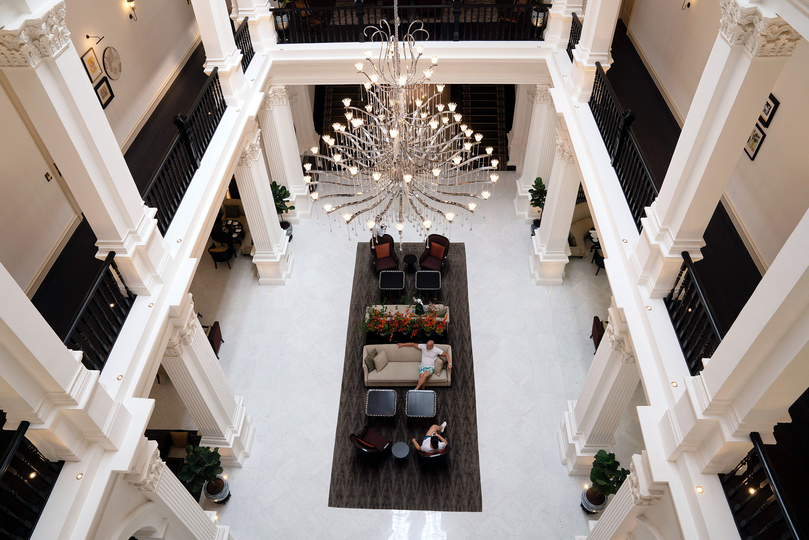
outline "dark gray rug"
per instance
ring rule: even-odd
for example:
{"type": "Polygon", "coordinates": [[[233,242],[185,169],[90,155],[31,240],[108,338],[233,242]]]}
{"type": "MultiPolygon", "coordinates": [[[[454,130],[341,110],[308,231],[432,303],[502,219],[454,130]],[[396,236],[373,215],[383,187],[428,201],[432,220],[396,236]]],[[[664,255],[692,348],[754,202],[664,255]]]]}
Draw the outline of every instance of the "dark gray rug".
{"type": "MultiPolygon", "coordinates": [[[[452,243],[442,280],[442,302],[450,307],[451,323],[449,341],[453,355],[452,383],[450,387],[435,387],[438,408],[434,423],[449,422],[444,434],[450,446],[450,453],[442,463],[421,463],[410,442],[413,437],[420,440],[433,422],[428,419],[408,419],[404,414],[406,391],[411,387],[397,387],[398,402],[396,416],[392,419],[369,419],[364,412],[366,388],[364,384],[362,366],[362,349],[366,337],[358,331],[366,306],[379,300],[378,279],[372,269],[371,254],[367,242],[358,245],[347,335],[346,351],[330,487],[329,506],[351,508],[482,512],[474,374],[470,332],[465,247],[463,243],[452,243]],[[349,439],[350,434],[358,434],[367,423],[393,442],[404,441],[412,448],[406,460],[397,460],[388,452],[379,459],[358,454],[349,439]]],[[[402,252],[396,250],[403,270],[402,257],[409,253],[419,256],[424,248],[422,243],[404,243],[402,252]]],[[[406,274],[406,292],[414,291],[414,274],[406,274]]]]}

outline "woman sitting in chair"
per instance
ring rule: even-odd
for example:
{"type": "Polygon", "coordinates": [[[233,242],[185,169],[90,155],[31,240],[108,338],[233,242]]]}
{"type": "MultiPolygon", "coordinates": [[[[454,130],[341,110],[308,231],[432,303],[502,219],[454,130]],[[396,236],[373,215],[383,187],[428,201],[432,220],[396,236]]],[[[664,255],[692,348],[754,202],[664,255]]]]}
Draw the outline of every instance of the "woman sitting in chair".
{"type": "Polygon", "coordinates": [[[447,446],[447,440],[438,433],[443,432],[443,431],[447,424],[446,421],[440,425],[433,425],[428,431],[420,444],[414,437],[412,441],[417,450],[419,450],[427,454],[433,454],[442,452],[447,446]]]}

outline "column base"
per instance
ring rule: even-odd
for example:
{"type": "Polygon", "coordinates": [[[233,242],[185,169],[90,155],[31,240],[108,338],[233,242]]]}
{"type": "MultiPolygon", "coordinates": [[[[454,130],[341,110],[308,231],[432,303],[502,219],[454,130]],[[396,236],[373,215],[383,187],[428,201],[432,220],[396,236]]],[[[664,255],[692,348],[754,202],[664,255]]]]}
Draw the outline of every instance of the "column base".
{"type": "Polygon", "coordinates": [[[531,207],[531,197],[527,187],[525,187],[519,179],[516,181],[517,191],[513,204],[515,211],[515,215],[517,219],[523,220],[527,223],[531,223],[534,219],[538,219],[541,214],[538,208],[531,207]]]}
{"type": "Polygon", "coordinates": [[[561,463],[567,467],[569,476],[589,476],[595,456],[599,450],[611,451],[609,446],[601,446],[587,445],[580,434],[576,434],[576,430],[574,410],[577,402],[573,400],[568,400],[568,409],[564,414],[564,419],[560,425],[560,429],[557,434],[561,463]]]}
{"type": "Polygon", "coordinates": [[[210,74],[216,66],[218,69],[218,75],[223,94],[225,101],[228,106],[235,106],[243,99],[246,88],[246,79],[242,70],[241,64],[242,54],[239,49],[234,49],[234,51],[224,58],[220,59],[209,58],[206,62],[204,68],[206,74],[210,74]]]}
{"type": "Polygon", "coordinates": [[[284,285],[287,279],[291,277],[294,259],[289,250],[289,237],[285,235],[282,240],[280,248],[272,252],[266,253],[256,251],[253,256],[253,262],[256,266],[258,272],[260,285],[284,285]]]}
{"type": "Polygon", "coordinates": [[[287,214],[285,219],[291,223],[296,224],[300,223],[300,220],[311,217],[313,204],[308,192],[308,187],[305,186],[301,188],[290,189],[291,194],[290,199],[290,203],[295,206],[295,210],[287,214]]]}
{"type": "Polygon", "coordinates": [[[550,285],[555,286],[563,284],[563,279],[565,275],[565,269],[569,259],[566,253],[545,252],[545,246],[539,245],[539,237],[534,235],[533,240],[534,246],[534,252],[529,257],[529,267],[531,276],[535,281],[537,285],[550,285]]]}
{"type": "Polygon", "coordinates": [[[246,409],[243,403],[244,398],[236,395],[237,411],[236,420],[233,427],[229,428],[224,438],[207,436],[203,436],[200,442],[200,446],[218,447],[220,452],[222,465],[226,467],[243,467],[245,461],[250,455],[255,434],[255,427],[252,422],[252,417],[246,415],[246,409]]]}

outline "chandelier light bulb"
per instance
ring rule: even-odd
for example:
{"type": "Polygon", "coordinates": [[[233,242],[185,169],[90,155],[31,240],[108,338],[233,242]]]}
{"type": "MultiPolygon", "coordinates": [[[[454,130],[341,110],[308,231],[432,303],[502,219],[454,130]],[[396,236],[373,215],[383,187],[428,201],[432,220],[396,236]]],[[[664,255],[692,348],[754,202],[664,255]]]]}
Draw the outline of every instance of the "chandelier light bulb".
{"type": "Polygon", "coordinates": [[[437,56],[433,56],[431,59],[431,64],[434,66],[438,64],[438,60],[439,60],[437,56]]]}
{"type": "Polygon", "coordinates": [[[362,62],[358,62],[355,64],[355,68],[356,68],[358,72],[362,72],[364,67],[364,63],[362,62]]]}
{"type": "Polygon", "coordinates": [[[430,127],[434,130],[438,128],[439,122],[436,120],[431,120],[429,123],[430,127]]]}
{"type": "Polygon", "coordinates": [[[459,113],[455,113],[453,117],[456,122],[460,122],[462,118],[462,115],[459,113]]]}
{"type": "Polygon", "coordinates": [[[365,108],[367,112],[371,112],[372,108],[372,106],[371,104],[367,104],[365,107],[365,108]]]}
{"type": "Polygon", "coordinates": [[[305,175],[304,178],[305,183],[307,183],[307,184],[311,182],[311,176],[309,175],[305,175]]]}
{"type": "Polygon", "coordinates": [[[472,137],[472,136],[474,133],[472,129],[471,128],[465,131],[465,135],[468,137],[472,137]]]}
{"type": "Polygon", "coordinates": [[[415,102],[415,103],[417,107],[421,107],[423,103],[424,102],[420,99],[416,99],[415,102]]]}
{"type": "Polygon", "coordinates": [[[363,83],[363,85],[366,90],[370,90],[371,86],[372,86],[371,83],[367,82],[365,83],[363,83]]]}
{"type": "Polygon", "coordinates": [[[353,118],[353,113],[349,112],[345,113],[345,116],[348,121],[351,121],[353,118]]]}
{"type": "Polygon", "coordinates": [[[430,220],[424,220],[423,223],[424,227],[428,230],[430,229],[431,225],[432,224],[430,220]]]}
{"type": "Polygon", "coordinates": [[[445,218],[451,223],[455,216],[455,214],[451,212],[445,214],[445,218]]]}
{"type": "Polygon", "coordinates": [[[458,105],[453,102],[451,102],[448,104],[448,108],[450,112],[454,112],[456,110],[457,106],[458,105]]]}
{"type": "Polygon", "coordinates": [[[351,219],[352,218],[352,214],[348,213],[345,213],[341,215],[347,224],[351,219]]]}
{"type": "Polygon", "coordinates": [[[364,50],[365,58],[369,60],[371,60],[370,59],[372,55],[372,51],[370,50],[366,50],[365,52],[364,50]]]}
{"type": "Polygon", "coordinates": [[[349,171],[352,176],[356,175],[358,172],[358,168],[355,166],[351,166],[353,167],[349,167],[349,171]]]}
{"type": "Polygon", "coordinates": [[[375,221],[371,220],[370,220],[366,222],[366,224],[369,230],[371,230],[373,229],[375,225],[375,221]]]}
{"type": "Polygon", "coordinates": [[[341,162],[342,160],[342,155],[338,153],[333,156],[334,161],[337,162],[341,162]]]}
{"type": "Polygon", "coordinates": [[[477,142],[479,142],[482,140],[483,136],[483,135],[479,133],[475,133],[474,137],[477,142]]]}
{"type": "Polygon", "coordinates": [[[499,177],[499,175],[495,174],[491,174],[490,177],[490,179],[492,183],[496,183],[498,181],[499,177]]]}
{"type": "Polygon", "coordinates": [[[416,47],[417,54],[420,56],[423,53],[424,47],[420,45],[416,47]]]}
{"type": "Polygon", "coordinates": [[[402,231],[404,227],[404,223],[400,222],[397,222],[395,226],[398,231],[400,232],[402,231]]]}
{"type": "Polygon", "coordinates": [[[445,116],[442,117],[442,121],[444,124],[448,124],[450,120],[449,117],[445,116]]]}
{"type": "Polygon", "coordinates": [[[335,139],[330,137],[327,143],[330,147],[335,145],[335,139]]]}
{"type": "Polygon", "coordinates": [[[340,124],[336,122],[332,124],[332,128],[336,131],[339,131],[339,128],[340,124]]]}
{"type": "Polygon", "coordinates": [[[351,120],[351,123],[354,128],[356,128],[362,125],[364,120],[357,118],[351,120]]]}
{"type": "Polygon", "coordinates": [[[345,107],[349,107],[351,103],[351,98],[344,98],[342,101],[345,107]]]}
{"type": "Polygon", "coordinates": [[[465,124],[461,124],[460,127],[461,131],[466,131],[468,126],[465,124]]]}
{"type": "Polygon", "coordinates": [[[435,168],[431,170],[433,171],[432,172],[435,177],[437,177],[439,176],[441,171],[440,170],[439,168],[435,168]]]}
{"type": "Polygon", "coordinates": [[[379,181],[382,175],[378,172],[374,172],[373,171],[372,176],[375,181],[379,181]]]}
{"type": "Polygon", "coordinates": [[[375,74],[369,76],[370,79],[372,84],[376,84],[376,83],[378,80],[378,76],[375,74]]]}
{"type": "Polygon", "coordinates": [[[461,163],[462,159],[461,157],[457,156],[456,156],[452,158],[452,160],[455,165],[459,165],[461,163]]]}
{"type": "Polygon", "coordinates": [[[311,151],[313,155],[317,155],[319,150],[318,148],[313,146],[313,147],[310,148],[310,152],[311,151]]]}
{"type": "Polygon", "coordinates": [[[423,71],[425,78],[430,79],[433,74],[433,72],[431,69],[427,69],[423,71]]]}
{"type": "Polygon", "coordinates": [[[305,163],[304,165],[304,169],[307,171],[310,171],[311,169],[311,163],[305,163]]]}
{"type": "Polygon", "coordinates": [[[466,151],[470,151],[472,147],[472,143],[464,143],[464,148],[466,151]]]}
{"type": "Polygon", "coordinates": [[[493,147],[486,147],[486,149],[485,150],[487,154],[491,155],[493,151],[493,147]]]}
{"type": "Polygon", "coordinates": [[[443,92],[445,85],[441,84],[439,85],[436,86],[438,92],[443,92]]]}
{"type": "Polygon", "coordinates": [[[316,191],[311,193],[311,197],[313,201],[317,201],[319,196],[318,192],[316,191]]]}
{"type": "Polygon", "coordinates": [[[493,167],[497,167],[499,164],[499,160],[495,159],[493,159],[491,160],[491,164],[493,167]]]}
{"type": "Polygon", "coordinates": [[[485,201],[486,200],[490,197],[491,193],[488,191],[483,191],[481,194],[481,195],[485,201]]]}
{"type": "Polygon", "coordinates": [[[423,113],[419,113],[421,114],[421,118],[423,119],[427,117],[428,115],[429,114],[425,112],[421,112],[423,113]]]}
{"type": "Polygon", "coordinates": [[[439,112],[443,112],[443,111],[445,107],[443,104],[439,104],[435,107],[437,108],[439,112]]]}
{"type": "Polygon", "coordinates": [[[403,75],[404,76],[400,76],[397,80],[398,83],[403,86],[405,85],[407,81],[407,77],[403,75]]]}
{"type": "Polygon", "coordinates": [[[397,129],[391,129],[389,132],[391,138],[395,138],[398,136],[399,132],[399,130],[397,129]]]}
{"type": "Polygon", "coordinates": [[[473,213],[477,206],[477,204],[473,202],[470,202],[468,205],[470,212],[471,210],[473,213]]]}
{"type": "Polygon", "coordinates": [[[412,175],[408,174],[404,174],[403,176],[403,180],[407,183],[409,183],[412,179],[412,175]]]}
{"type": "Polygon", "coordinates": [[[328,213],[331,213],[334,209],[332,205],[331,204],[327,204],[323,206],[323,210],[328,213]]]}

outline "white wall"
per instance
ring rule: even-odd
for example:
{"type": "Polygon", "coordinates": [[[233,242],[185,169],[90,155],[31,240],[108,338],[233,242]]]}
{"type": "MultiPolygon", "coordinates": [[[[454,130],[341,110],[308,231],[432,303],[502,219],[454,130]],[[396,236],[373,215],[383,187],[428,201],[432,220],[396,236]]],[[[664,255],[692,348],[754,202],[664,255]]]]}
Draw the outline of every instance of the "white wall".
{"type": "Polygon", "coordinates": [[[769,127],[763,128],[766,136],[754,161],[750,161],[744,152],[740,151],[739,160],[726,189],[726,193],[766,264],[770,265],[809,206],[809,151],[806,146],[809,141],[809,106],[806,101],[809,91],[809,42],[802,40],[782,72],[772,92],[780,104],[769,127]]]}
{"type": "Polygon", "coordinates": [[[0,132],[0,190],[3,194],[0,201],[0,261],[22,289],[27,291],[36,279],[65,235],[72,230],[76,214],[56,179],[46,181],[45,174],[52,172],[5,91],[0,86],[0,118],[3,124],[0,132]]]}
{"type": "Polygon", "coordinates": [[[629,32],[639,52],[652,67],[658,81],[666,89],[661,91],[675,110],[675,115],[682,119],[686,116],[714,42],[718,34],[721,13],[718,0],[691,0],[691,7],[682,11],[682,1],[636,0],[629,28],[629,32]]]}
{"type": "Polygon", "coordinates": [[[126,0],[99,1],[95,0],[67,0],[66,19],[73,43],[81,56],[92,46],[101,63],[105,47],[114,47],[121,57],[122,73],[119,79],[109,82],[115,97],[105,110],[108,119],[118,142],[122,147],[132,139],[144,113],[150,112],[150,105],[190,49],[198,34],[192,6],[181,0],[168,1],[160,0],[135,0],[138,21],[129,20],[126,0]],[[99,44],[95,45],[96,40],[84,38],[88,35],[106,36],[99,44]]]}

